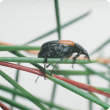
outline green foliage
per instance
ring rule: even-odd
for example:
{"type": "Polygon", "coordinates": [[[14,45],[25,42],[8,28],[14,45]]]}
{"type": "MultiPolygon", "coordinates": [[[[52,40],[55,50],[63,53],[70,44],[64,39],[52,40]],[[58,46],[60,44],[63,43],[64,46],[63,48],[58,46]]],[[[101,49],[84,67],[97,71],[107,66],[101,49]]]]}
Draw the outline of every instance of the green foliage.
{"type": "MultiPolygon", "coordinates": [[[[38,107],[43,110],[48,110],[43,104],[47,105],[49,109],[50,110],[53,108],[59,109],[62,110],[67,110],[67,108],[62,107],[58,105],[54,104],[54,101],[57,84],[60,85],[65,88],[87,99],[90,101],[90,110],[92,110],[92,102],[93,102],[107,109],[110,107],[108,104],[102,101],[98,98],[94,94],[90,92],[90,94],[85,92],[77,87],[74,86],[68,83],[58,79],[51,76],[49,75],[51,74],[50,71],[46,70],[47,75],[48,73],[48,77],[53,83],[54,81],[53,91],[50,102],[46,101],[43,100],[34,96],[30,93],[27,91],[17,83],[19,76],[19,70],[17,70],[16,81],[15,81],[5,73],[1,70],[0,71],[0,75],[5,79],[16,88],[14,89],[13,89],[0,85],[0,89],[11,93],[12,95],[13,93],[13,100],[8,99],[2,96],[0,96],[0,100],[5,102],[20,109],[27,110],[31,110],[31,108],[25,106],[14,101],[16,95],[26,98],[32,102],[38,107]]],[[[58,32],[58,38],[60,41],[61,37],[61,29],[62,29],[80,20],[90,14],[90,11],[89,11],[62,25],[60,23],[60,16],[59,11],[58,0],[54,0],[55,5],[55,9],[56,17],[57,28],[50,31],[24,44],[24,46],[9,46],[0,45],[0,51],[8,51],[17,56],[19,57],[0,57],[0,61],[15,62],[21,62],[30,63],[40,70],[42,71],[45,69],[36,63],[42,63],[44,62],[44,58],[35,58],[27,57],[17,51],[20,50],[40,50],[40,47],[30,46],[25,46],[26,45],[44,38],[50,36],[48,35],[55,33],[53,32],[58,32]]],[[[90,84],[90,75],[97,75],[101,77],[110,82],[110,78],[109,78],[105,76],[105,72],[98,72],[84,65],[84,64],[89,63],[94,63],[98,61],[96,60],[90,60],[92,61],[84,60],[76,60],[76,64],[79,64],[85,68],[85,71],[77,71],[63,70],[59,70],[57,67],[57,70],[54,70],[54,74],[63,75],[67,77],[67,76],[72,75],[86,75],[88,84],[90,84]]],[[[110,42],[110,37],[109,39],[91,53],[91,55],[97,52],[110,42]]],[[[65,59],[59,63],[63,64],[71,64],[73,63],[73,59],[65,59]]],[[[60,60],[59,59],[55,59],[49,58],[47,62],[50,63],[55,63],[60,60]]],[[[109,88],[105,88],[95,87],[99,90],[104,91],[110,93],[110,89],[109,88]]],[[[110,67],[106,64],[99,63],[101,64],[109,69],[110,69],[110,67]]]]}

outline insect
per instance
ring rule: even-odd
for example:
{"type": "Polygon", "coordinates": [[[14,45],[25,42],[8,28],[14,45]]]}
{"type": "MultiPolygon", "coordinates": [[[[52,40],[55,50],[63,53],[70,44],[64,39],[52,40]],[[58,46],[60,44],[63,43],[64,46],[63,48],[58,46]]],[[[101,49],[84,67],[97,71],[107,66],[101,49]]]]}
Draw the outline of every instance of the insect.
{"type": "Polygon", "coordinates": [[[84,54],[86,59],[87,57],[89,61],[90,59],[90,58],[87,51],[80,45],[77,43],[72,42],[74,41],[66,40],[53,40],[55,41],[51,41],[44,43],[41,47],[41,49],[38,55],[39,58],[45,58],[44,63],[44,78],[45,76],[45,68],[49,67],[51,64],[50,64],[46,66],[47,60],[49,58],[60,58],[60,59],[54,66],[51,73],[52,76],[52,73],[56,65],[61,61],[66,58],[70,58],[68,57],[72,56],[73,53],[77,52],[77,55],[72,59],[74,59],[72,67],[73,67],[74,63],[76,62],[76,58],[79,56],[81,55],[79,54],[84,54]]]}

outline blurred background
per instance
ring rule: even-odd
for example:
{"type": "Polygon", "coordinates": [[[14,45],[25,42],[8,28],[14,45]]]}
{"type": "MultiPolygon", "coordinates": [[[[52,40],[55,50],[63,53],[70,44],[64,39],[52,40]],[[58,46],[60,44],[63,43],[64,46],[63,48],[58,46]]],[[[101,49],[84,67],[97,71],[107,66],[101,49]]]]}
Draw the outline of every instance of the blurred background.
{"type": "MultiPolygon", "coordinates": [[[[56,28],[57,28],[54,1],[52,0],[4,0],[0,5],[0,41],[12,44],[22,45],[48,32],[56,28]]],[[[82,45],[86,50],[90,53],[100,46],[106,41],[110,38],[110,5],[108,1],[104,0],[68,0],[70,1],[64,0],[58,0],[59,5],[60,23],[62,25],[88,12],[91,12],[87,16],[76,22],[69,25],[61,30],[61,40],[71,40],[82,45]]],[[[27,90],[31,93],[38,97],[50,102],[54,83],[49,80],[46,80],[42,77],[38,78],[37,83],[35,83],[37,76],[20,70],[20,74],[18,83],[27,90]]],[[[54,102],[64,107],[69,108],[73,110],[89,110],[88,105],[88,100],[74,93],[73,93],[58,85],[57,84],[54,102]]],[[[95,75],[90,77],[90,81],[92,86],[104,87],[108,87],[108,81],[107,81],[100,77],[95,75]]],[[[95,54],[89,57],[94,58],[110,58],[110,43],[95,54]]],[[[35,46],[41,46],[44,42],[52,40],[58,40],[58,33],[54,32],[48,36],[35,42],[28,44],[35,46]]],[[[24,105],[28,105],[36,110],[40,110],[34,104],[27,100],[23,98],[17,96],[16,101],[24,105]]],[[[11,78],[15,79],[15,74],[17,70],[9,68],[1,66],[0,65],[0,69],[7,73],[11,78]]],[[[92,68],[97,71],[103,71],[107,73],[108,69],[96,63],[94,64],[87,64],[87,66],[92,68]]],[[[87,80],[86,76],[79,76],[70,76],[69,78],[74,80],[80,82],[87,84],[87,80]]],[[[70,64],[60,64],[58,68],[63,69],[73,70],[70,64]]],[[[0,57],[13,57],[14,55],[8,52],[0,52],[0,57]]],[[[9,87],[14,87],[1,77],[0,78],[0,84],[6,85],[9,87]]],[[[6,92],[0,91],[0,95],[6,96],[6,97],[11,99],[13,95],[11,95],[6,92]]],[[[74,70],[85,70],[80,65],[76,64],[74,66],[74,70]]],[[[101,110],[103,108],[93,103],[93,110],[101,110]]],[[[22,51],[20,52],[24,54],[29,57],[37,57],[37,56],[22,51]]],[[[102,95],[96,94],[101,100],[105,101],[105,99],[102,95]]],[[[31,64],[21,63],[23,65],[34,68],[31,64]]],[[[49,69],[53,69],[50,66],[49,69]]],[[[14,110],[18,110],[16,107],[14,110]]],[[[108,103],[110,104],[110,99],[108,103]]],[[[42,65],[44,64],[39,64],[42,65]]]]}

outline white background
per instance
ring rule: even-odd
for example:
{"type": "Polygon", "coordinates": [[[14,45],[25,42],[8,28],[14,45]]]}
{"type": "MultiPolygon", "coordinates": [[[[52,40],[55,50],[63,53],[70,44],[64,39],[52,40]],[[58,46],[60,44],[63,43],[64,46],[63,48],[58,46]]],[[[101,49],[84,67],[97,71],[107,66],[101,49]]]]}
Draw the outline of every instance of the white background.
{"type": "MultiPolygon", "coordinates": [[[[55,28],[56,28],[56,19],[54,7],[54,1],[52,0],[45,0],[47,1],[41,0],[4,0],[0,5],[0,41],[3,41],[8,43],[17,44],[21,45],[39,36],[44,34],[49,31],[55,28]]],[[[59,0],[59,4],[60,14],[61,25],[81,15],[90,10],[91,10],[91,14],[79,21],[61,30],[61,39],[66,40],[71,40],[80,44],[90,53],[91,52],[99,46],[109,38],[110,38],[110,7],[109,3],[105,0],[68,0],[70,1],[64,0],[59,0]]],[[[51,93],[52,93],[53,83],[50,81],[40,77],[37,82],[37,85],[35,82],[37,76],[33,74],[31,74],[27,72],[20,71],[20,75],[19,84],[31,93],[40,98],[45,100],[50,101],[51,93]]],[[[71,92],[60,86],[57,86],[57,90],[55,98],[55,103],[63,106],[64,107],[70,108],[73,110],[88,110],[88,100],[76,94],[71,92]]],[[[91,85],[96,86],[104,87],[108,87],[108,82],[102,78],[98,76],[91,76],[91,85]]],[[[106,58],[110,57],[110,45],[108,45],[97,54],[93,55],[95,56],[89,56],[92,58],[97,58],[98,56],[106,58]]],[[[29,45],[39,46],[43,43],[50,40],[56,40],[58,39],[57,35],[57,31],[56,33],[52,34],[45,38],[29,45]]],[[[16,101],[20,103],[35,109],[36,110],[40,110],[32,103],[22,98],[16,97],[16,101]]],[[[0,69],[6,73],[15,80],[15,74],[16,70],[1,66],[0,65],[0,69]]],[[[97,64],[88,64],[87,66],[91,67],[97,71],[103,71],[107,72],[108,70],[104,67],[97,64]]],[[[72,76],[70,78],[79,82],[86,83],[87,83],[86,78],[85,76],[72,76]]],[[[0,57],[10,57],[15,56],[8,52],[0,52],[0,57]]],[[[6,80],[1,77],[0,78],[0,83],[5,85],[9,87],[14,87],[10,84],[6,81],[6,80]]],[[[69,65],[60,65],[61,70],[62,69],[67,69],[72,70],[71,65],[67,64],[69,65]]],[[[12,97],[9,93],[1,91],[0,90],[0,94],[8,98],[12,97]]],[[[74,70],[83,70],[85,69],[78,65],[74,65],[74,70]]],[[[102,107],[98,106],[99,105],[94,104],[93,108],[95,109],[93,110],[102,110],[102,107]]],[[[33,55],[22,52],[24,54],[28,56],[29,57],[38,57],[35,55],[33,55]]],[[[96,94],[101,100],[105,101],[105,97],[104,97],[100,95],[96,94]]],[[[33,67],[32,65],[23,63],[21,64],[29,67],[33,67]]],[[[52,69],[51,67],[48,69],[52,69]]],[[[110,100],[109,103],[110,105],[110,100]]],[[[18,109],[13,109],[16,110],[18,109]]]]}

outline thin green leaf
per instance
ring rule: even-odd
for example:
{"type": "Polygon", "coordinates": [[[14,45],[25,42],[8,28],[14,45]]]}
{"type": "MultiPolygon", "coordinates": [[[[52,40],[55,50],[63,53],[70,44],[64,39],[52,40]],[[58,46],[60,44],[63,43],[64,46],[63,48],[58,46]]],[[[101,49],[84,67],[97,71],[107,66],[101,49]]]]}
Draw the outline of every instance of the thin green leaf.
{"type": "MultiPolygon", "coordinates": [[[[55,95],[57,88],[56,89],[57,86],[55,82],[53,85],[53,88],[51,98],[50,102],[53,103],[54,101],[55,95]]],[[[51,107],[50,105],[49,110],[51,110],[52,106],[51,107]]]]}
{"type": "Polygon", "coordinates": [[[110,93],[110,88],[106,88],[98,87],[94,87],[97,89],[103,91],[110,93]]]}
{"type": "MultiPolygon", "coordinates": [[[[87,71],[81,71],[67,70],[54,70],[53,73],[57,75],[68,75],[66,76],[73,75],[97,75],[95,73],[87,71]]],[[[105,73],[104,72],[100,72],[100,74],[104,75],[105,73]]],[[[51,70],[47,70],[50,71],[51,73],[51,70]]]]}
{"type": "Polygon", "coordinates": [[[99,64],[104,66],[109,69],[110,69],[110,65],[109,64],[99,63],[99,64]]]}
{"type": "Polygon", "coordinates": [[[97,52],[101,49],[106,45],[109,43],[110,43],[110,38],[108,39],[106,40],[108,41],[106,41],[100,46],[92,52],[89,54],[91,55],[97,52]]]}
{"type": "MultiPolygon", "coordinates": [[[[37,64],[34,64],[32,63],[34,66],[38,67],[41,70],[43,71],[43,68],[37,64]]],[[[25,56],[17,52],[13,52],[15,54],[19,56],[25,56]]],[[[102,102],[102,104],[101,104],[103,106],[105,107],[106,106],[107,108],[109,105],[105,103],[102,102]],[[106,104],[106,105],[105,105],[106,104]],[[105,105],[105,106],[104,105],[105,105]]],[[[68,85],[68,83],[65,84],[68,85],[69,88],[70,90],[73,88],[69,87],[70,84],[68,85]]],[[[90,97],[87,94],[84,97],[87,97],[87,99],[90,97]]],[[[47,74],[50,74],[50,72],[46,70],[46,72],[47,74]]],[[[62,81],[57,79],[59,81],[58,83],[60,83],[62,81]]],[[[82,91],[80,89],[78,90],[79,92],[82,91]]],[[[52,77],[54,81],[55,78],[52,77]]],[[[94,101],[97,103],[97,100],[94,101]]],[[[82,92],[78,94],[82,94],[82,92]]],[[[94,99],[90,99],[90,100],[94,100],[94,99]]],[[[99,105],[100,105],[100,102],[99,102],[99,105]]],[[[54,82],[56,82],[55,80],[54,82]]],[[[72,87],[73,87],[73,86],[72,87]]],[[[75,88],[74,88],[75,89],[75,88]]]]}
{"type": "MultiPolygon", "coordinates": [[[[23,93],[28,95],[34,98],[35,98],[37,97],[35,97],[27,91],[17,83],[10,77],[2,71],[0,69],[0,75],[10,83],[17,89],[23,93]]],[[[44,110],[47,110],[43,105],[38,102],[40,101],[35,101],[31,100],[32,102],[40,108],[44,110]]],[[[36,100],[37,100],[38,99],[36,99],[36,100]]]]}
{"type": "Polygon", "coordinates": [[[92,95],[100,100],[101,99],[92,92],[89,93],[92,95]]]}
{"type": "MultiPolygon", "coordinates": [[[[60,27],[61,29],[66,27],[73,23],[78,22],[76,21],[80,20],[90,14],[91,11],[89,11],[84,14],[74,19],[69,22],[66,23],[60,27]]],[[[26,45],[39,40],[48,36],[51,34],[52,34],[58,30],[56,29],[54,29],[50,31],[32,40],[24,44],[25,45],[26,45]]]]}
{"type": "Polygon", "coordinates": [[[34,109],[27,107],[21,104],[11,100],[4,97],[0,96],[0,100],[5,102],[18,108],[22,110],[34,110],[34,109]]]}
{"type": "MultiPolygon", "coordinates": [[[[27,57],[0,57],[0,61],[14,62],[18,62],[31,63],[44,63],[45,58],[41,58],[27,57]]],[[[80,64],[93,63],[97,62],[97,60],[92,60],[90,61],[86,60],[82,60],[78,59],[77,61],[76,59],[76,64],[80,64]]],[[[58,64],[73,64],[74,59],[65,59],[63,60],[58,64]]],[[[47,63],[55,63],[59,61],[61,59],[57,58],[48,58],[47,63]]]]}
{"type": "Polygon", "coordinates": [[[71,91],[76,93],[77,94],[78,94],[83,97],[92,101],[95,103],[96,103],[101,106],[107,109],[110,107],[110,105],[109,105],[104,102],[100,100],[95,97],[94,97],[90,94],[89,94],[78,88],[70,84],[56,78],[52,77],[48,75],[48,78],[52,81],[58,84],[71,91]]]}
{"type": "Polygon", "coordinates": [[[61,39],[60,26],[60,18],[59,11],[58,0],[54,0],[55,8],[56,17],[57,25],[58,37],[59,41],[61,39]]]}
{"type": "Polygon", "coordinates": [[[110,79],[96,71],[82,64],[80,65],[82,66],[89,71],[94,73],[103,78],[109,81],[110,81],[110,79]]]}
{"type": "Polygon", "coordinates": [[[58,109],[63,110],[70,110],[68,109],[55,104],[53,104],[47,101],[41,100],[43,99],[37,98],[38,99],[36,100],[36,98],[34,98],[26,94],[24,94],[14,89],[12,89],[3,85],[0,85],[0,89],[5,91],[8,92],[12,93],[13,94],[18,95],[22,97],[27,98],[30,100],[37,101],[39,101],[40,102],[49,106],[51,106],[58,109]]]}
{"type": "MultiPolygon", "coordinates": [[[[19,52],[17,51],[10,51],[11,53],[15,55],[21,57],[25,57],[23,58],[27,57],[25,56],[19,52]]],[[[38,68],[42,71],[44,71],[44,68],[39,65],[36,63],[31,63],[32,65],[38,68]]],[[[52,75],[51,74],[49,71],[45,70],[45,71],[48,75],[52,75]]]]}
{"type": "MultiPolygon", "coordinates": [[[[18,84],[19,76],[19,71],[21,71],[17,69],[15,77],[15,80],[18,84]]],[[[12,97],[13,101],[15,101],[16,95],[14,93],[12,97]]],[[[13,109],[13,106],[11,106],[11,109],[13,109]]],[[[20,65],[20,63],[17,64],[20,65]]],[[[16,89],[15,87],[14,89],[16,89]]]]}
{"type": "MultiPolygon", "coordinates": [[[[89,101],[89,110],[93,110],[92,105],[92,101],[90,99],[89,101]]],[[[90,84],[90,79],[89,75],[86,75],[87,83],[89,86],[90,84]]],[[[92,95],[93,95],[92,92],[88,92],[92,95]]]]}
{"type": "Polygon", "coordinates": [[[0,45],[0,51],[10,51],[23,50],[40,50],[41,48],[42,47],[30,46],[22,46],[8,45],[0,45]]]}

